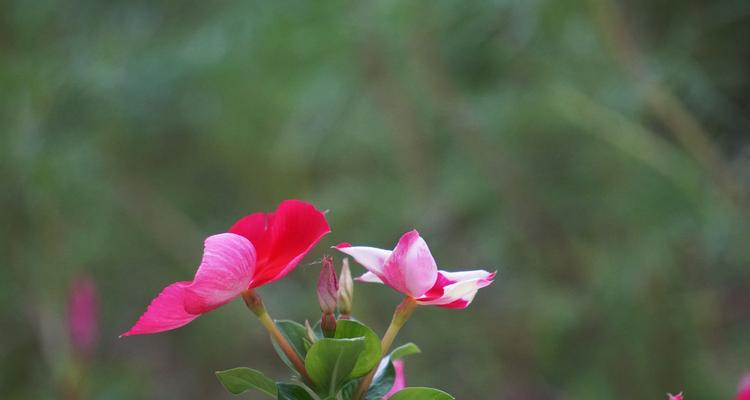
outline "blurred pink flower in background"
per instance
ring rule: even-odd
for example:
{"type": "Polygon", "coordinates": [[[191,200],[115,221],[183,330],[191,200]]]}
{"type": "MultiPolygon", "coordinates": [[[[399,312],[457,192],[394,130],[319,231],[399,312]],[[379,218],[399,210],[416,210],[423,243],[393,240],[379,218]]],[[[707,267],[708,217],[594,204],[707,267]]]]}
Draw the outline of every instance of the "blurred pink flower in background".
{"type": "Polygon", "coordinates": [[[675,395],[669,394],[668,395],[668,400],[683,400],[683,393],[681,392],[675,395]]]}
{"type": "Polygon", "coordinates": [[[96,285],[92,278],[88,276],[80,276],[73,280],[69,291],[67,321],[67,325],[70,342],[73,349],[77,354],[86,355],[90,355],[96,347],[98,336],[97,307],[98,302],[97,297],[96,285]]]}
{"type": "Polygon", "coordinates": [[[750,373],[747,373],[744,377],[740,383],[736,400],[750,400],[750,373]]]}
{"type": "Polygon", "coordinates": [[[400,359],[393,361],[393,363],[395,370],[395,378],[394,383],[392,387],[389,391],[384,397],[384,399],[388,399],[397,392],[402,389],[406,387],[406,379],[404,369],[404,361],[400,359]]]}

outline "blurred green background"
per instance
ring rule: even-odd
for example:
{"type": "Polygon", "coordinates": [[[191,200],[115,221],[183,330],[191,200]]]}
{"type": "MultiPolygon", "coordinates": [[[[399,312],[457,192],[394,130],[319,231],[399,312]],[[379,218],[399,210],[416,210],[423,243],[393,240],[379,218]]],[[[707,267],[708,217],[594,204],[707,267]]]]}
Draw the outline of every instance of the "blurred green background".
{"type": "MultiPolygon", "coordinates": [[[[300,198],[328,210],[333,230],[307,258],[307,265],[340,241],[390,248],[405,230],[418,228],[443,269],[481,267],[500,270],[496,284],[481,291],[468,311],[421,307],[397,340],[418,342],[424,353],[407,361],[408,384],[439,387],[463,399],[661,399],[667,391],[685,391],[688,399],[732,399],[737,381],[750,366],[750,205],[747,184],[750,180],[750,1],[608,1],[604,0],[299,2],[293,1],[5,1],[0,6],[0,397],[4,399],[62,399],[65,383],[82,376],[88,399],[230,399],[212,372],[241,365],[262,369],[275,379],[286,376],[261,327],[238,300],[174,332],[118,340],[166,283],[191,278],[199,261],[203,237],[226,230],[237,218],[255,211],[271,211],[284,198],[300,198]],[[92,275],[99,292],[99,342],[85,372],[72,356],[65,331],[66,301],[72,278],[92,275]]],[[[314,289],[319,268],[309,265],[260,290],[274,318],[318,318],[314,289]]],[[[354,313],[382,333],[400,296],[382,287],[357,284],[354,313]]]]}

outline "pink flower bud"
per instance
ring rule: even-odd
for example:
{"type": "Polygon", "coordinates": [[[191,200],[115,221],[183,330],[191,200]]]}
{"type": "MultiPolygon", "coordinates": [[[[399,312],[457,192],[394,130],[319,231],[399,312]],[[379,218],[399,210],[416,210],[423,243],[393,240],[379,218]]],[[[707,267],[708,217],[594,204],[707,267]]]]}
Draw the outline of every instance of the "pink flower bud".
{"type": "Polygon", "coordinates": [[[321,320],[321,329],[323,333],[326,338],[330,338],[334,337],[336,329],[337,324],[335,315],[332,313],[323,313],[321,320]]]}
{"type": "Polygon", "coordinates": [[[97,302],[96,287],[94,282],[89,276],[76,278],[73,282],[69,291],[68,308],[68,331],[71,344],[75,352],[81,355],[89,355],[93,352],[97,342],[98,336],[97,311],[97,302]]]}
{"type": "Polygon", "coordinates": [[[339,288],[338,281],[331,257],[327,256],[323,258],[321,272],[317,287],[317,292],[320,308],[324,314],[331,314],[335,313],[337,305],[338,290],[339,288]]]}

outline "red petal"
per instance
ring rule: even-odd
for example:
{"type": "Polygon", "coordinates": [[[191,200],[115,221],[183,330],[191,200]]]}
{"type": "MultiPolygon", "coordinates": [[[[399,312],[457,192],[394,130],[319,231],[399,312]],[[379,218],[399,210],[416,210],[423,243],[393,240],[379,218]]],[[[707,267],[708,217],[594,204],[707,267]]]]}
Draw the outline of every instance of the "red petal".
{"type": "Polygon", "coordinates": [[[191,282],[176,282],[166,287],[151,303],[145,312],[131,329],[120,336],[126,336],[156,333],[171,330],[183,326],[187,324],[199,316],[195,314],[191,314],[184,310],[184,288],[191,282]]]}
{"type": "Polygon", "coordinates": [[[252,242],[255,247],[257,255],[255,276],[250,286],[255,287],[277,280],[289,273],[309,251],[330,229],[323,213],[314,208],[311,204],[296,200],[286,200],[279,205],[274,213],[254,214],[239,220],[229,231],[244,236],[252,242]]]}
{"type": "Polygon", "coordinates": [[[463,309],[468,307],[468,305],[472,302],[469,300],[459,299],[447,304],[437,305],[439,307],[455,309],[463,309]]]}

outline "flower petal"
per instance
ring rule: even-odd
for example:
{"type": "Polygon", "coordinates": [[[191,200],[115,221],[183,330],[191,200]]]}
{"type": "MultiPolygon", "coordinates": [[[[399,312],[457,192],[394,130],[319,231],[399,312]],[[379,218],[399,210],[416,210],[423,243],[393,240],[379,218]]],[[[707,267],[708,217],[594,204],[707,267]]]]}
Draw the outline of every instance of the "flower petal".
{"type": "MultiPolygon", "coordinates": [[[[385,263],[392,253],[392,251],[372,247],[358,246],[351,246],[347,244],[339,244],[334,248],[354,258],[358,263],[364,267],[371,273],[375,275],[382,283],[383,269],[385,263]]],[[[368,274],[366,274],[357,279],[361,280],[368,274]]],[[[375,282],[369,280],[366,282],[375,282]]]]}
{"type": "Polygon", "coordinates": [[[496,274],[483,270],[476,270],[474,271],[448,272],[440,271],[436,285],[422,297],[417,298],[417,303],[425,305],[435,305],[447,308],[466,308],[473,300],[478,290],[491,284],[496,274]]]}
{"type": "Polygon", "coordinates": [[[308,203],[296,200],[286,200],[281,203],[273,213],[264,213],[253,214],[241,219],[230,228],[230,232],[243,236],[252,242],[255,247],[257,258],[255,275],[249,286],[256,287],[280,279],[292,270],[317,242],[326,234],[331,231],[324,214],[308,203]]]}
{"type": "Polygon", "coordinates": [[[200,316],[196,314],[191,314],[184,310],[184,288],[190,284],[190,282],[177,282],[168,286],[153,300],[144,313],[130,330],[122,334],[121,337],[135,335],[156,333],[171,330],[183,326],[200,316]]]}
{"type": "Polygon", "coordinates": [[[392,361],[395,371],[395,377],[393,385],[391,388],[383,398],[385,400],[391,397],[397,392],[402,389],[406,387],[406,379],[404,367],[404,361],[401,359],[392,361]]]}
{"type": "Polygon", "coordinates": [[[395,289],[407,295],[418,298],[434,286],[438,275],[436,264],[425,241],[421,238],[416,230],[412,230],[401,237],[390,257],[386,260],[383,270],[382,280],[395,289]]]}
{"type": "Polygon", "coordinates": [[[212,310],[232,300],[248,287],[253,277],[256,260],[256,252],[252,243],[244,237],[233,233],[224,233],[211,236],[205,240],[203,257],[201,263],[191,284],[185,288],[184,303],[185,310],[192,314],[201,314],[212,310]]]}
{"type": "Polygon", "coordinates": [[[271,237],[268,233],[269,226],[273,223],[274,213],[261,213],[252,214],[244,217],[239,220],[230,228],[228,232],[240,235],[249,240],[253,245],[255,249],[258,263],[262,260],[265,262],[270,253],[270,241],[271,237]]]}
{"type": "Polygon", "coordinates": [[[383,282],[378,276],[373,273],[368,271],[362,275],[356,278],[355,279],[359,281],[371,283],[378,283],[383,284],[383,282]]]}

